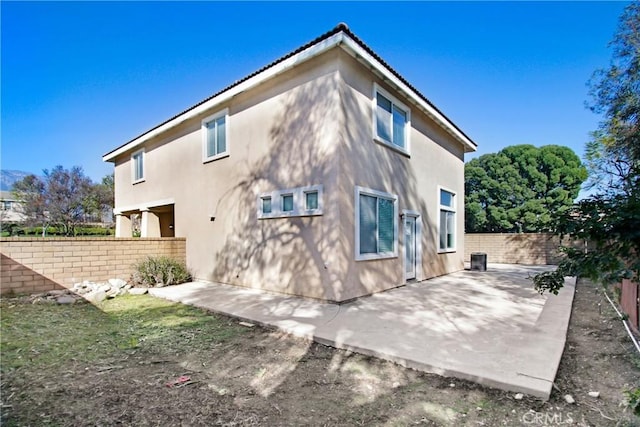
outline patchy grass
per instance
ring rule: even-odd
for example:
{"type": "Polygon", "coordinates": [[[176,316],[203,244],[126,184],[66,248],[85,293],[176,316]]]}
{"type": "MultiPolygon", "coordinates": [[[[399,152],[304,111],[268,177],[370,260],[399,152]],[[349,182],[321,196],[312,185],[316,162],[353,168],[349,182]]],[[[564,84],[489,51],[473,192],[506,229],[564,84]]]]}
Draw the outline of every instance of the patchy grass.
{"type": "Polygon", "coordinates": [[[146,295],[142,296],[125,296],[105,302],[97,307],[90,304],[82,304],[73,306],[53,304],[41,305],[2,302],[2,360],[1,369],[2,373],[25,366],[31,369],[58,368],[70,361],[86,363],[117,357],[122,351],[137,350],[154,353],[167,346],[178,353],[182,350],[186,352],[216,342],[222,342],[247,331],[225,319],[195,308],[169,302],[146,295]]]}
{"type": "Polygon", "coordinates": [[[638,386],[640,376],[629,341],[595,289],[578,286],[567,344],[556,382],[558,389],[547,403],[527,396],[517,401],[512,393],[491,389],[469,382],[413,371],[385,361],[319,345],[264,328],[240,326],[237,320],[147,296],[126,296],[107,301],[97,307],[89,304],[62,305],[48,304],[33,305],[19,298],[1,300],[1,402],[3,426],[174,425],[209,425],[322,426],[363,425],[500,426],[541,425],[622,426],[640,425],[640,420],[624,407],[625,391],[638,386]],[[182,375],[190,379],[184,386],[166,386],[182,375]],[[562,395],[572,394],[577,403],[567,404],[562,395]],[[602,392],[597,400],[586,394],[593,389],[602,392]]]}

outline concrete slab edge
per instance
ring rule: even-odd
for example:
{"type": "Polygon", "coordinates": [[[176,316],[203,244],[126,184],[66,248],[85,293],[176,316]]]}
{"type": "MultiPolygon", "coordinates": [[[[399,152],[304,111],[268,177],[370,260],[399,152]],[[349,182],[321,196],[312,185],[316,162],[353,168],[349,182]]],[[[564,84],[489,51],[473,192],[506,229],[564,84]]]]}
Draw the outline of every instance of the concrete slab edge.
{"type": "MultiPolygon", "coordinates": [[[[559,343],[558,348],[561,350],[548,355],[548,366],[554,366],[549,379],[540,378],[529,375],[525,372],[518,372],[518,375],[539,379],[548,383],[548,391],[545,396],[538,396],[548,400],[550,396],[552,387],[555,380],[564,351],[571,315],[573,302],[577,281],[577,277],[566,277],[564,286],[559,295],[548,295],[548,299],[535,325],[535,334],[546,340],[551,340],[559,343]],[[565,309],[568,300],[569,310],[565,309]]],[[[526,352],[522,357],[527,357],[526,352]]]]}
{"type": "Polygon", "coordinates": [[[518,386],[499,380],[486,377],[481,377],[457,370],[440,368],[410,359],[400,357],[386,353],[377,351],[371,349],[337,343],[333,340],[320,337],[314,335],[313,340],[321,344],[335,348],[350,351],[368,356],[374,357],[395,363],[403,367],[420,371],[439,375],[444,377],[460,379],[470,381],[485,386],[506,391],[519,392],[543,399],[548,401],[550,394],[552,385],[549,381],[527,377],[529,382],[540,382],[539,386],[518,386]]]}
{"type": "Polygon", "coordinates": [[[518,386],[499,380],[473,375],[460,371],[440,368],[413,360],[366,348],[341,344],[333,340],[310,333],[302,333],[298,329],[261,321],[254,318],[244,317],[236,313],[212,309],[204,304],[200,304],[180,298],[176,300],[167,298],[159,292],[153,292],[149,291],[152,296],[204,309],[210,312],[227,316],[246,322],[252,323],[270,329],[277,329],[296,337],[306,339],[324,345],[386,360],[407,368],[448,377],[466,380],[489,387],[507,391],[519,392],[543,399],[548,401],[551,391],[552,383],[548,381],[529,377],[529,382],[532,380],[540,382],[540,386],[536,387],[526,386],[518,386]]]}

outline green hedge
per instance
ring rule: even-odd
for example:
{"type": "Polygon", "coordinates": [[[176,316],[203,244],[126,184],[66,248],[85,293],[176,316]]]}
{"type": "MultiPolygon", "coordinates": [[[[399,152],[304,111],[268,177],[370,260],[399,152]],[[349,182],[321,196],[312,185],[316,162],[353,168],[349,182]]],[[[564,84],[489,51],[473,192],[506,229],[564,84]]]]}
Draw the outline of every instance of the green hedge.
{"type": "MultiPolygon", "coordinates": [[[[2,224],[0,233],[2,237],[20,236],[37,237],[42,237],[42,227],[31,227],[21,226],[17,224],[2,224]]],[[[115,236],[115,228],[109,227],[89,226],[85,227],[80,226],[75,228],[75,236],[115,236]]],[[[60,228],[51,226],[46,228],[46,236],[48,237],[57,236],[55,237],[64,236],[64,231],[60,228]]]]}

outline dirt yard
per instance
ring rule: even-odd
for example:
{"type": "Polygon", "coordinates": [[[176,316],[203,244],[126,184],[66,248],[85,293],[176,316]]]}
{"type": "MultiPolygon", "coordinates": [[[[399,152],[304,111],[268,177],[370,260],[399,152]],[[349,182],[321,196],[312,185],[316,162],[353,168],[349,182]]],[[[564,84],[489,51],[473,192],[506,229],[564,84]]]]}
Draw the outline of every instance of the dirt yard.
{"type": "Polygon", "coordinates": [[[97,307],[87,304],[62,305],[30,303],[29,298],[4,298],[0,304],[2,319],[1,397],[3,426],[43,426],[145,425],[180,426],[215,425],[234,426],[373,426],[429,425],[434,426],[509,426],[528,425],[631,426],[640,424],[625,405],[625,390],[640,386],[640,361],[619,320],[596,286],[578,284],[568,339],[551,401],[545,402],[526,396],[517,400],[514,393],[493,390],[465,381],[417,372],[386,362],[293,338],[272,330],[242,325],[236,320],[145,296],[118,297],[97,307]],[[576,402],[570,405],[563,398],[570,393],[576,402]],[[598,398],[588,396],[593,391],[601,392],[598,398]]]}

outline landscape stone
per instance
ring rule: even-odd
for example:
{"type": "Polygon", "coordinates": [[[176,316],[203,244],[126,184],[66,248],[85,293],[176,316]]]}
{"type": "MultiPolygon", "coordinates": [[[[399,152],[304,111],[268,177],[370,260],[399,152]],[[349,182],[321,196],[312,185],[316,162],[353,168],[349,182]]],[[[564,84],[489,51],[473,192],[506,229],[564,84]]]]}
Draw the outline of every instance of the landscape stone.
{"type": "MultiPolygon", "coordinates": [[[[114,298],[128,293],[128,290],[132,289],[132,285],[127,283],[124,279],[112,278],[105,282],[98,283],[88,280],[73,283],[72,287],[68,289],[57,289],[44,292],[31,294],[28,301],[34,304],[49,303],[70,304],[90,302],[96,303],[101,302],[108,298],[114,298]]],[[[138,288],[131,293],[140,295],[148,292],[148,288],[138,288]]]]}
{"type": "Polygon", "coordinates": [[[113,279],[109,279],[108,282],[112,287],[121,288],[122,288],[127,285],[126,281],[122,280],[124,279],[115,278],[113,279]]]}
{"type": "Polygon", "coordinates": [[[84,298],[85,297],[88,301],[96,303],[104,301],[107,297],[105,292],[101,290],[96,290],[85,294],[84,298]]]}
{"type": "Polygon", "coordinates": [[[111,288],[107,291],[106,292],[106,296],[109,298],[115,298],[119,293],[119,289],[117,288],[111,288]]]}
{"type": "Polygon", "coordinates": [[[133,295],[142,295],[147,293],[148,292],[148,288],[132,288],[128,290],[129,293],[133,295]]]}

